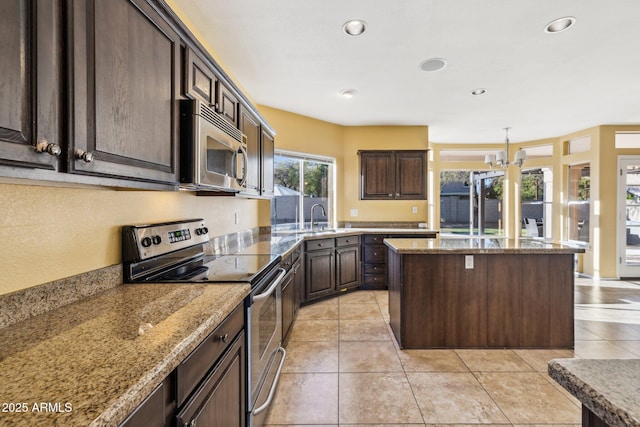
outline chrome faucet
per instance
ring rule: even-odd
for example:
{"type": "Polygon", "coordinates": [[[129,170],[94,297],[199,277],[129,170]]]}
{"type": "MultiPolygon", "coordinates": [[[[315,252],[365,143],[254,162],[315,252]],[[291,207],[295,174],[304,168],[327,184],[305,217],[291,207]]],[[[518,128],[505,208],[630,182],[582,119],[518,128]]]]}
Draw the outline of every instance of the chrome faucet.
{"type": "Polygon", "coordinates": [[[317,203],[313,205],[312,205],[310,213],[311,229],[312,231],[314,228],[315,223],[314,218],[314,210],[316,207],[320,207],[321,211],[323,216],[326,216],[326,212],[324,206],[318,203],[317,203]]]}

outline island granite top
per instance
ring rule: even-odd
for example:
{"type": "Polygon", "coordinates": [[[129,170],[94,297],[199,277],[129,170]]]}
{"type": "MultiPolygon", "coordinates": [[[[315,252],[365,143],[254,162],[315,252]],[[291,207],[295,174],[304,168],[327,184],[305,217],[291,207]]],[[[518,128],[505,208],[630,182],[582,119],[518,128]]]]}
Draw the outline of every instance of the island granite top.
{"type": "Polygon", "coordinates": [[[585,252],[584,248],[562,244],[550,243],[539,240],[525,238],[519,239],[495,238],[479,238],[439,236],[435,238],[395,238],[385,239],[384,243],[395,252],[402,255],[409,254],[572,254],[585,252]]]}
{"type": "Polygon", "coordinates": [[[549,362],[548,371],[549,375],[579,400],[592,412],[610,426],[640,426],[640,359],[602,359],[598,360],[584,359],[554,359],[549,362]]]}

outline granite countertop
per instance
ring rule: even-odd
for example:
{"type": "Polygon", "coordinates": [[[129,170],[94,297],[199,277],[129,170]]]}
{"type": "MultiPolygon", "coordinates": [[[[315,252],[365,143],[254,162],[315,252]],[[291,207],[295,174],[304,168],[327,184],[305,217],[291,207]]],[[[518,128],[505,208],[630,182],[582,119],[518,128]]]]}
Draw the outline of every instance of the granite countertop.
{"type": "Polygon", "coordinates": [[[439,236],[435,238],[393,238],[383,240],[387,246],[399,254],[569,254],[586,252],[583,248],[531,239],[479,238],[439,236]]]}
{"type": "Polygon", "coordinates": [[[16,426],[113,426],[123,421],[144,399],[250,293],[249,284],[133,284],[119,286],[94,296],[0,329],[0,395],[4,410],[0,414],[0,424],[16,426]],[[49,403],[57,412],[39,412],[34,410],[34,404],[49,403]],[[13,412],[17,407],[7,405],[25,403],[26,414],[13,412]]]}
{"type": "Polygon", "coordinates": [[[640,359],[607,359],[601,360],[579,359],[554,359],[549,362],[548,369],[549,375],[578,399],[587,408],[610,426],[640,426],[640,359]]]}

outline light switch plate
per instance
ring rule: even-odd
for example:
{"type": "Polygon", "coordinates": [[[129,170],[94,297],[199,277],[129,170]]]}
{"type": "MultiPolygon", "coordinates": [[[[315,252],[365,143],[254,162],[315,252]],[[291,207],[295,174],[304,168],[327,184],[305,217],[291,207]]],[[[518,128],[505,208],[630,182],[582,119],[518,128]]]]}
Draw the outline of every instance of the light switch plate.
{"type": "Polygon", "coordinates": [[[474,256],[472,255],[465,255],[465,269],[473,269],[474,267],[474,256]]]}
{"type": "Polygon", "coordinates": [[[353,217],[357,217],[358,215],[358,209],[351,209],[350,212],[350,216],[353,217]]]}

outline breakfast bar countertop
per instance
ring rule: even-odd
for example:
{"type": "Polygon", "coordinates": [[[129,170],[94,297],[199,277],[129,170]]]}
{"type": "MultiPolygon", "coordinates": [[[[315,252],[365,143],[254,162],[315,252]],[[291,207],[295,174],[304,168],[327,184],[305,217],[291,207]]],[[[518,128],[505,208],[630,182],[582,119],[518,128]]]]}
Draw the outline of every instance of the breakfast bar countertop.
{"type": "Polygon", "coordinates": [[[640,426],[640,359],[554,359],[549,362],[548,371],[549,375],[579,400],[589,410],[610,426],[640,426]]]}
{"type": "Polygon", "coordinates": [[[250,291],[250,284],[141,284],[123,285],[0,329],[0,395],[3,407],[0,413],[0,424],[16,426],[112,426],[120,423],[243,301],[250,291]]]}
{"type": "Polygon", "coordinates": [[[510,239],[498,237],[468,237],[440,236],[433,238],[391,238],[384,241],[387,246],[399,254],[403,255],[414,254],[539,254],[569,254],[586,252],[583,247],[547,242],[541,240],[526,238],[510,239]]]}

